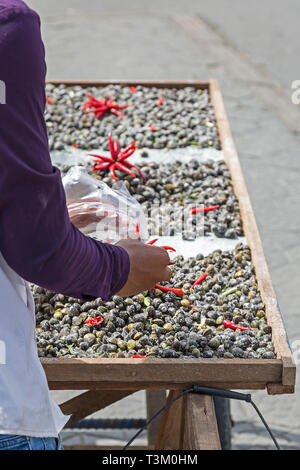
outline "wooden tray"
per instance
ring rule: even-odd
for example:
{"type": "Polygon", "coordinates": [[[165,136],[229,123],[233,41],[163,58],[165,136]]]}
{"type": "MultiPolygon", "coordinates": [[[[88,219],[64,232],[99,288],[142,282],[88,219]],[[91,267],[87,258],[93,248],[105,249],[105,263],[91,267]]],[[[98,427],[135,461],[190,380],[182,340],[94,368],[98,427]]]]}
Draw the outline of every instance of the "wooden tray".
{"type": "Polygon", "coordinates": [[[238,198],[245,236],[252,253],[252,258],[261,295],[265,305],[268,324],[272,327],[272,338],[277,358],[272,360],[264,359],[204,359],[190,360],[149,358],[145,359],[81,358],[68,359],[46,358],[41,359],[51,389],[101,389],[105,390],[182,389],[194,384],[234,389],[267,389],[269,394],[293,393],[295,384],[295,367],[278,307],[257,226],[227,118],[220,89],[216,80],[200,81],[193,80],[185,81],[124,81],[120,80],[102,81],[51,81],[55,86],[59,84],[102,87],[111,84],[130,86],[139,85],[162,88],[182,88],[190,85],[196,88],[208,89],[215,114],[222,148],[231,176],[235,193],[238,198]]]}

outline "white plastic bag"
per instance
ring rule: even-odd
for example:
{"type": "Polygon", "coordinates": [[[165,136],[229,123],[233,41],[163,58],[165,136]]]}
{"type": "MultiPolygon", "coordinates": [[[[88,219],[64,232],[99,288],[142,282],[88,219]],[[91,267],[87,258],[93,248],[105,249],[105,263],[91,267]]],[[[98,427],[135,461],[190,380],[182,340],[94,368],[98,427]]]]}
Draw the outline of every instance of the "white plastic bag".
{"type": "Polygon", "coordinates": [[[117,182],[111,188],[103,182],[91,176],[80,166],[76,166],[71,168],[63,179],[63,183],[66,195],[68,209],[71,221],[85,234],[101,241],[115,243],[123,238],[136,238],[139,236],[142,241],[146,241],[148,237],[147,222],[142,207],[129,192],[123,182],[117,182]]]}

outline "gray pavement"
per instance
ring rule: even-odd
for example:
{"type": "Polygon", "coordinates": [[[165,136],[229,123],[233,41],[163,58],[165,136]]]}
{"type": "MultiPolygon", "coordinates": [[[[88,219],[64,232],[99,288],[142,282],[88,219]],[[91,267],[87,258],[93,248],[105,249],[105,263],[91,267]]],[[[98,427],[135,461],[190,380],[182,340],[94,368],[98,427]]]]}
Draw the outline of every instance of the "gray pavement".
{"type": "MultiPolygon", "coordinates": [[[[77,0],[28,0],[27,3],[39,12],[42,22],[42,31],[45,44],[49,79],[79,78],[84,79],[198,79],[217,78],[220,82],[231,127],[257,220],[273,282],[291,343],[300,338],[299,308],[300,300],[299,277],[300,249],[299,239],[300,225],[300,187],[299,183],[300,165],[300,106],[291,104],[291,81],[300,79],[299,62],[300,43],[298,37],[300,6],[298,0],[271,0],[244,2],[237,0],[184,1],[174,0],[91,0],[84,2],[77,0]]],[[[260,391],[253,396],[285,449],[300,449],[300,414],[298,394],[272,397],[260,391]]],[[[233,431],[233,448],[273,448],[254,413],[246,404],[233,403],[232,412],[235,425],[233,431]]],[[[138,410],[140,418],[144,416],[144,393],[140,393],[103,411],[100,416],[120,417],[131,416],[138,410]]],[[[85,433],[78,436],[67,432],[64,437],[67,442],[98,442],[121,442],[129,436],[116,432],[102,433],[97,436],[85,433]]],[[[63,401],[62,392],[56,392],[57,401],[63,401]]]]}

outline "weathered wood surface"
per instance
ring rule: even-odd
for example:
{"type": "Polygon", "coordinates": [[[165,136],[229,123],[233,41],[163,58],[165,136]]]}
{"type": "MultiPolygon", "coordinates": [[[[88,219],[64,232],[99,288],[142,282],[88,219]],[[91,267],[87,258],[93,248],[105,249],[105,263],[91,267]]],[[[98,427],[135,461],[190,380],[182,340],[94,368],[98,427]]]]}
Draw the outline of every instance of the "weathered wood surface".
{"type": "Polygon", "coordinates": [[[189,393],[184,398],[183,436],[182,449],[187,450],[221,450],[221,447],[216,417],[213,398],[212,396],[189,393]]]}
{"type": "Polygon", "coordinates": [[[102,383],[107,383],[111,389],[116,389],[120,383],[132,384],[129,388],[140,389],[155,388],[159,384],[164,385],[158,388],[172,389],[174,383],[183,386],[192,383],[206,385],[211,382],[222,388],[227,383],[243,385],[249,388],[252,383],[265,385],[269,383],[281,383],[282,365],[281,360],[229,359],[202,359],[198,360],[158,359],[131,359],[107,358],[103,359],[95,358],[79,358],[60,360],[47,358],[42,361],[49,383],[64,384],[68,383],[76,384],[80,387],[93,388],[100,388],[102,383]],[[94,383],[94,387],[89,386],[94,383]]]}
{"type": "Polygon", "coordinates": [[[281,359],[283,364],[282,379],[282,385],[291,386],[295,385],[295,374],[296,370],[289,347],[287,342],[286,333],[278,306],[270,275],[264,254],[263,247],[257,226],[250,199],[242,172],[237,152],[233,140],[223,101],[220,89],[216,80],[210,80],[210,88],[209,86],[211,100],[214,107],[221,144],[225,159],[230,172],[234,190],[238,200],[245,234],[247,242],[251,250],[252,258],[262,299],[265,305],[268,324],[272,327],[272,338],[277,357],[281,359]]]}
{"type": "MultiPolygon", "coordinates": [[[[189,388],[195,384],[195,379],[194,381],[182,384],[183,383],[149,382],[137,382],[133,383],[121,382],[90,382],[86,381],[82,382],[49,382],[49,386],[51,390],[112,390],[110,389],[119,390],[168,390],[166,389],[179,390],[189,388]]],[[[271,384],[252,382],[247,383],[243,382],[222,382],[222,384],[214,382],[206,382],[206,381],[200,384],[203,386],[227,389],[246,390],[262,390],[271,385],[279,385],[283,387],[281,384],[271,384]]],[[[284,392],[282,391],[279,393],[293,393],[290,391],[284,392]]]]}
{"type": "Polygon", "coordinates": [[[95,388],[110,389],[132,389],[178,389],[193,383],[224,388],[246,389],[263,388],[267,386],[270,393],[293,393],[295,381],[295,367],[286,338],[286,334],[277,303],[257,226],[230,129],[220,89],[216,80],[201,81],[193,80],[182,81],[114,80],[90,81],[74,80],[65,81],[50,81],[55,84],[64,83],[68,85],[95,86],[105,86],[111,83],[125,85],[141,85],[160,88],[167,87],[181,88],[187,86],[209,89],[211,99],[215,112],[218,129],[225,159],[230,171],[235,192],[238,198],[246,239],[250,247],[262,298],[265,304],[268,322],[272,328],[273,341],[277,356],[276,360],[247,360],[241,359],[225,360],[201,359],[197,361],[167,359],[163,360],[107,359],[42,359],[50,387],[58,389],[70,388],[79,389],[95,388]]]}
{"type": "Polygon", "coordinates": [[[118,84],[124,86],[135,86],[140,85],[149,87],[164,88],[183,88],[189,86],[194,86],[198,88],[207,89],[209,88],[209,81],[191,80],[129,80],[88,80],[73,79],[64,81],[58,80],[50,80],[49,83],[56,85],[64,84],[68,86],[77,86],[87,87],[92,86],[103,87],[112,84],[118,84]]]}
{"type": "MultiPolygon", "coordinates": [[[[155,446],[155,450],[220,450],[221,448],[213,399],[212,396],[189,393],[184,395],[171,404],[164,412],[162,417],[157,439],[155,446]]],[[[171,390],[168,396],[167,403],[169,403],[178,395],[178,391],[171,390]]]]}
{"type": "Polygon", "coordinates": [[[272,384],[267,384],[267,390],[269,395],[287,394],[291,394],[294,393],[295,386],[293,385],[283,385],[279,383],[270,383],[272,384]]]}
{"type": "MultiPolygon", "coordinates": [[[[158,412],[166,403],[166,390],[146,390],[146,398],[147,420],[148,420],[158,412]]],[[[148,444],[150,445],[154,445],[156,441],[160,425],[161,415],[160,415],[150,423],[147,428],[148,444]]]]}
{"type": "MultiPolygon", "coordinates": [[[[164,411],[161,420],[157,438],[155,445],[155,450],[181,450],[183,443],[183,433],[184,429],[183,425],[184,407],[184,395],[178,399],[164,411]]],[[[167,404],[171,401],[178,395],[178,391],[171,390],[168,395],[167,404]]]]}
{"type": "Polygon", "coordinates": [[[91,390],[72,398],[64,403],[60,404],[60,408],[65,415],[71,415],[67,425],[68,426],[81,420],[95,412],[99,411],[129,395],[135,392],[135,390],[109,390],[105,391],[101,390],[91,390]]]}

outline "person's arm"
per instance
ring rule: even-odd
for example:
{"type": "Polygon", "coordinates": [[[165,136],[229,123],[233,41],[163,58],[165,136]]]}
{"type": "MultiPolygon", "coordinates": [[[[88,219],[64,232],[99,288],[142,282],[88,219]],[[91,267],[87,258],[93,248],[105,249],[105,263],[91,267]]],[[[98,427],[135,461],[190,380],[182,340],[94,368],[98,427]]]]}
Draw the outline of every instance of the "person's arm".
{"type": "Polygon", "coordinates": [[[45,74],[44,47],[41,39],[39,17],[22,2],[18,0],[0,0],[0,80],[5,81],[7,96],[7,104],[0,105],[0,250],[8,265],[26,280],[56,292],[83,299],[99,297],[106,299],[116,293],[125,296],[135,294],[151,287],[160,280],[170,280],[171,270],[167,267],[170,258],[163,248],[145,245],[138,241],[128,240],[121,240],[119,246],[101,243],[83,235],[70,221],[66,205],[65,195],[59,170],[51,165],[44,114],[45,98],[45,74]]]}
{"type": "Polygon", "coordinates": [[[21,2],[6,0],[7,8],[0,9],[0,78],[6,85],[6,104],[0,105],[0,250],[9,266],[25,279],[53,291],[80,298],[99,297],[107,298],[121,289],[127,280],[130,267],[129,257],[126,250],[120,247],[99,243],[85,236],[70,222],[66,206],[65,195],[59,171],[51,165],[48,147],[47,133],[44,118],[45,93],[44,89],[46,68],[44,58],[44,49],[40,34],[40,25],[38,15],[21,2]],[[21,5],[11,8],[11,3],[21,5]]]}

